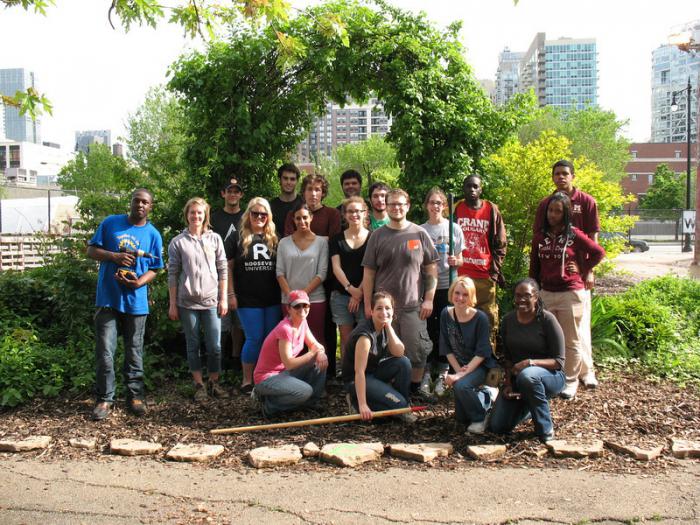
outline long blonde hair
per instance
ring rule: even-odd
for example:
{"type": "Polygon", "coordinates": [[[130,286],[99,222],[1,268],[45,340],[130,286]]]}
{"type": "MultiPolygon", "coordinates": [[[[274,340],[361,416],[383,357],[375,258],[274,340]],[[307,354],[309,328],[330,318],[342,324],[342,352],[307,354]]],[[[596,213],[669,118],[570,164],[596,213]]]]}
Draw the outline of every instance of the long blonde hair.
{"type": "Polygon", "coordinates": [[[210,206],[203,198],[199,197],[193,197],[187,201],[183,209],[183,215],[186,225],[189,225],[188,218],[188,213],[190,208],[194,205],[198,205],[204,207],[204,219],[203,224],[202,231],[206,231],[211,229],[210,218],[210,206]]]}
{"type": "Polygon", "coordinates": [[[253,234],[250,219],[251,209],[255,206],[262,206],[265,210],[267,214],[267,220],[263,230],[263,241],[267,246],[271,253],[274,254],[278,243],[278,238],[276,232],[275,225],[272,219],[272,213],[270,205],[268,201],[261,197],[253,197],[249,202],[245,211],[240,220],[240,242],[243,254],[247,254],[253,241],[253,234]]]}

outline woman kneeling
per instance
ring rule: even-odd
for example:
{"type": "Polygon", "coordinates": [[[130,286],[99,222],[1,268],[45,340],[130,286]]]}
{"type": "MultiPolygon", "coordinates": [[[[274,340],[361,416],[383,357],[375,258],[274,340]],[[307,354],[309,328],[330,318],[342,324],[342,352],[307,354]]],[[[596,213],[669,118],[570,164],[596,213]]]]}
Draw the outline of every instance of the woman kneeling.
{"type": "MultiPolygon", "coordinates": [[[[394,312],[394,301],[391,295],[381,290],[372,295],[371,304],[372,318],[361,321],[350,335],[343,357],[343,377],[347,381],[345,385],[349,403],[358,410],[363,420],[371,420],[375,411],[404,408],[409,406],[411,364],[408,358],[404,356],[404,345],[399,339],[391,325],[394,312]]],[[[411,413],[400,414],[401,419],[407,422],[413,422],[417,418],[411,413]]]]}
{"type": "Polygon", "coordinates": [[[323,346],[319,344],[309,329],[306,320],[310,307],[309,296],[302,290],[294,290],[289,293],[289,314],[268,335],[264,341],[254,373],[255,386],[252,395],[254,400],[261,404],[263,415],[267,417],[305,407],[315,406],[323,393],[328,360],[323,346]],[[305,343],[308,348],[308,353],[301,355],[305,343]]]}
{"type": "Polygon", "coordinates": [[[506,380],[504,388],[495,405],[490,424],[492,432],[502,434],[509,433],[521,422],[531,416],[534,422],[535,431],[540,441],[546,442],[555,438],[548,399],[557,396],[565,386],[564,364],[565,360],[565,348],[563,332],[555,316],[544,308],[539,295],[539,287],[533,279],[524,279],[515,285],[515,311],[506,315],[501,324],[501,340],[503,347],[503,355],[506,360],[506,380]]]}

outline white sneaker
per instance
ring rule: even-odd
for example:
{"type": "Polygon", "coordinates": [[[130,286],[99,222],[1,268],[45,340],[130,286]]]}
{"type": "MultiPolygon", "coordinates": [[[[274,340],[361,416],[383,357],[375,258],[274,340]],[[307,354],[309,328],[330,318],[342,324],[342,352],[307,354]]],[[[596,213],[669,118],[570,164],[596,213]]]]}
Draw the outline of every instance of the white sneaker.
{"type": "Polygon", "coordinates": [[[483,434],[485,431],[487,422],[485,418],[482,422],[472,422],[467,428],[467,432],[478,435],[483,434]]]}
{"type": "Polygon", "coordinates": [[[581,379],[581,381],[586,389],[594,389],[598,387],[598,381],[595,375],[596,374],[592,372],[587,374],[581,379]]]}
{"type": "Polygon", "coordinates": [[[431,393],[430,384],[431,376],[430,378],[430,373],[426,371],[423,376],[421,383],[419,387],[419,390],[426,394],[430,395],[431,393]]]}
{"type": "Polygon", "coordinates": [[[567,400],[571,400],[575,398],[577,391],[578,385],[577,381],[566,385],[565,387],[559,395],[560,398],[567,400]]]}
{"type": "Polygon", "coordinates": [[[399,414],[397,417],[403,422],[407,424],[412,424],[416,422],[418,418],[413,412],[407,412],[405,413],[399,414]]]}
{"type": "Polygon", "coordinates": [[[436,380],[433,391],[438,397],[442,397],[445,393],[446,388],[445,385],[445,378],[444,374],[439,374],[436,380]]]}

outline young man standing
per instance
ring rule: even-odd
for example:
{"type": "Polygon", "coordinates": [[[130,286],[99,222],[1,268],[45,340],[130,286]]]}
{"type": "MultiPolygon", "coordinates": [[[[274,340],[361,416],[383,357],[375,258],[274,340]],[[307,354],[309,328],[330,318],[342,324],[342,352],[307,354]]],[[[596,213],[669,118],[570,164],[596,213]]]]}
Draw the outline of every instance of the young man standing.
{"type": "MultiPolygon", "coordinates": [[[[581,230],[592,240],[597,243],[600,224],[596,201],[592,196],[574,187],[575,170],[573,164],[567,160],[560,160],[552,166],[552,179],[556,187],[556,191],[564,192],[569,196],[571,203],[571,219],[573,226],[581,230]]],[[[591,292],[595,283],[594,275],[592,271],[583,277],[585,287],[583,315],[581,322],[581,367],[579,378],[586,388],[596,388],[598,384],[595,374],[592,356],[591,333],[591,292]]],[[[542,230],[550,197],[549,195],[539,203],[533,227],[534,233],[542,230]]],[[[569,384],[560,395],[564,398],[571,399],[576,395],[576,389],[569,384]]]]}
{"type": "MultiPolygon", "coordinates": [[[[365,298],[371,298],[375,290],[385,290],[394,297],[396,319],[392,322],[405,348],[406,355],[411,362],[411,391],[414,396],[425,401],[434,402],[436,398],[419,390],[427,358],[433,346],[427,331],[426,319],[431,315],[438,276],[437,267],[439,256],[430,238],[424,229],[406,219],[410,204],[409,196],[403,189],[393,189],[387,193],[387,206],[390,220],[386,226],[378,229],[370,236],[363,261],[363,292],[365,298]]],[[[366,318],[371,318],[371,302],[367,299],[364,305],[366,318]]]]}
{"type": "MultiPolygon", "coordinates": [[[[354,196],[361,196],[362,182],[362,177],[360,173],[352,169],[350,169],[343,172],[340,177],[341,188],[345,199],[354,196]]],[[[345,220],[341,202],[336,208],[341,215],[341,226],[344,231],[348,226],[345,220]]]]}
{"type": "Polygon", "coordinates": [[[389,222],[389,217],[387,212],[386,199],[387,193],[390,189],[384,182],[376,182],[370,186],[368,194],[370,209],[369,217],[370,221],[369,230],[373,231],[386,224],[389,222]]]}
{"type": "Polygon", "coordinates": [[[92,414],[93,420],[103,420],[109,415],[114,401],[115,383],[114,358],[116,351],[118,334],[122,333],[125,352],[123,371],[127,392],[128,409],[135,415],[140,416],[145,414],[143,367],[143,342],[146,320],[149,310],[147,285],[155,278],[157,270],[163,267],[161,235],[147,219],[152,208],[153,198],[151,192],[145,189],[137,189],[132,193],[129,215],[111,215],[102,221],[89,243],[86,256],[100,262],[97,285],[95,325],[96,335],[96,384],[97,402],[92,414]]]}
{"type": "Polygon", "coordinates": [[[491,327],[491,339],[494,344],[498,327],[498,307],[496,297],[496,288],[505,284],[501,268],[506,254],[507,240],[505,226],[500,211],[494,203],[482,198],[482,181],[479,175],[473,174],[466,177],[463,182],[463,191],[464,199],[457,204],[454,211],[455,221],[461,228],[464,236],[463,265],[458,268],[458,274],[470,277],[475,283],[477,299],[476,307],[486,313],[491,327]]]}
{"type": "MultiPolygon", "coordinates": [[[[236,178],[231,178],[226,181],[220,195],[224,200],[224,208],[211,212],[210,221],[212,230],[221,236],[225,247],[229,246],[228,240],[232,233],[238,230],[240,220],[243,214],[240,203],[244,195],[243,187],[236,178]]],[[[221,317],[221,348],[225,360],[229,359],[227,339],[230,333],[231,351],[230,355],[233,359],[233,368],[238,368],[238,361],[244,341],[244,336],[238,315],[235,309],[229,309],[228,313],[221,317]]],[[[232,258],[232,254],[227,253],[227,259],[232,258]]],[[[229,363],[225,363],[226,367],[232,366],[229,363]]]]}
{"type": "Polygon", "coordinates": [[[285,163],[280,166],[277,171],[281,192],[279,196],[269,201],[277,234],[280,239],[284,236],[284,228],[287,215],[302,199],[296,192],[296,187],[300,174],[299,168],[294,163],[285,163]]]}

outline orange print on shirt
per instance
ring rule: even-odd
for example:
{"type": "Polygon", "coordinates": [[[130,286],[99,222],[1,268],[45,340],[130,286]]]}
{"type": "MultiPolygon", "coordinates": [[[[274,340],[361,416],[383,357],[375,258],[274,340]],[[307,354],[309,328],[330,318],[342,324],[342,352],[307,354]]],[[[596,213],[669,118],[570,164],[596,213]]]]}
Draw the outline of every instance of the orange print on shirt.
{"type": "Polygon", "coordinates": [[[416,250],[420,248],[420,240],[416,239],[412,239],[407,241],[407,246],[409,250],[416,250]]]}

